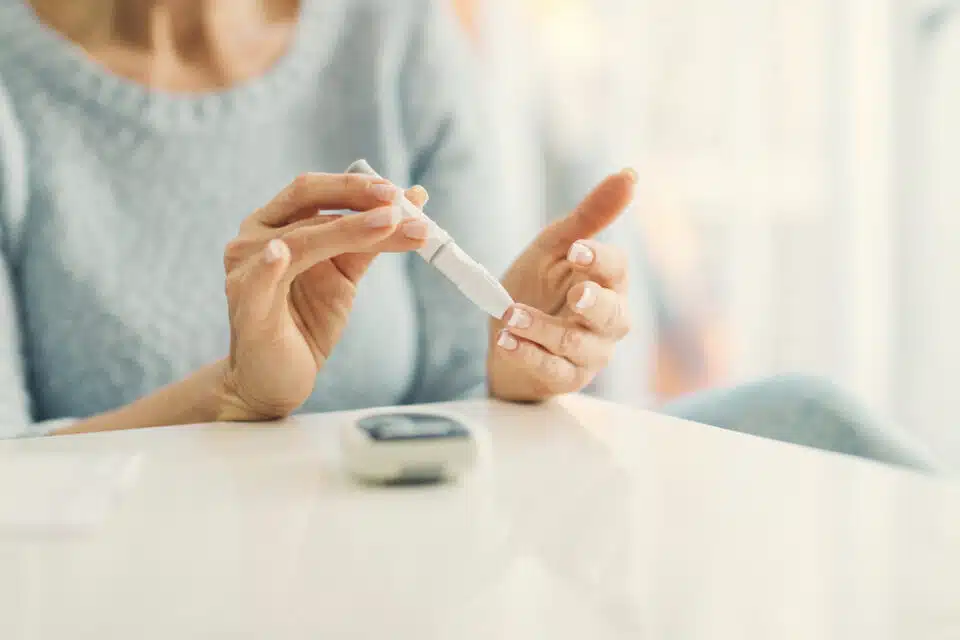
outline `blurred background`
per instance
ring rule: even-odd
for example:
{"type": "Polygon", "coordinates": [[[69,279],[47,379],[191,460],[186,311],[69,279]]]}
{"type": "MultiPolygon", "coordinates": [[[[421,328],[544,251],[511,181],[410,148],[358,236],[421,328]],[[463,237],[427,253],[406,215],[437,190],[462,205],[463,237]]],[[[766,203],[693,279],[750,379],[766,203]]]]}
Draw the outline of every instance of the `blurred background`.
{"type": "Polygon", "coordinates": [[[568,210],[600,175],[627,165],[638,168],[642,185],[627,225],[615,230],[616,240],[644,256],[646,276],[636,287],[639,331],[603,384],[619,399],[654,405],[686,392],[787,371],[827,376],[857,396],[865,405],[931,441],[946,459],[960,466],[960,431],[953,399],[960,376],[960,85],[960,2],[949,0],[452,0],[478,52],[509,191],[505,196],[550,216],[568,210]]]}

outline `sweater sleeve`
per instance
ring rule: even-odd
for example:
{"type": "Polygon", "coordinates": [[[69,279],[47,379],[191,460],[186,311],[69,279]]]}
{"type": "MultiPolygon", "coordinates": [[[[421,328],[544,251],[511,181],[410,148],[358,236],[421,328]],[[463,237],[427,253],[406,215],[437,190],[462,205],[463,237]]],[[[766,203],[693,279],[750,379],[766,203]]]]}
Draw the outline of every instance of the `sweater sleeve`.
{"type": "Polygon", "coordinates": [[[9,97],[0,82],[0,439],[26,435],[32,422],[30,400],[26,389],[24,360],[22,356],[19,313],[13,278],[11,261],[16,244],[14,231],[25,212],[27,194],[26,157],[22,134],[15,118],[9,97]]]}
{"type": "MultiPolygon", "coordinates": [[[[517,216],[497,199],[498,170],[493,147],[484,141],[484,132],[489,130],[487,114],[478,96],[473,57],[446,1],[425,0],[407,47],[404,65],[400,72],[400,98],[407,145],[411,152],[411,182],[425,185],[431,197],[425,209],[438,224],[448,231],[464,250],[499,277],[532,237],[527,216],[517,216]]],[[[486,394],[486,362],[489,318],[462,296],[455,287],[416,255],[411,255],[410,269],[418,304],[419,324],[418,372],[408,400],[412,402],[436,402],[486,394]]]]}

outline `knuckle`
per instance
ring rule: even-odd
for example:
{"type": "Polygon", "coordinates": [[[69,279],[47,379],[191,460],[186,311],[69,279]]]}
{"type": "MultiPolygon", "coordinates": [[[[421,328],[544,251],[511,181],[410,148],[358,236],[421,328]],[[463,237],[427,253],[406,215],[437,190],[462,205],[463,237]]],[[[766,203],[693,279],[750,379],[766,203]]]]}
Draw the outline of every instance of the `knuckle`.
{"type": "Polygon", "coordinates": [[[245,259],[249,252],[249,242],[240,237],[237,237],[227,243],[224,249],[224,255],[223,255],[225,271],[229,272],[233,270],[241,261],[245,259]]]}
{"type": "Polygon", "coordinates": [[[567,355],[577,353],[583,348],[583,334],[578,330],[572,327],[566,327],[561,330],[559,345],[559,350],[562,354],[567,355]]]}
{"type": "Polygon", "coordinates": [[[339,180],[338,185],[343,191],[348,192],[359,190],[361,186],[365,184],[366,180],[363,176],[356,174],[349,174],[345,173],[343,174],[339,174],[338,179],[339,180]]]}
{"type": "Polygon", "coordinates": [[[313,179],[312,173],[301,173],[295,177],[289,186],[287,196],[290,201],[296,203],[303,202],[309,192],[313,179]]]}

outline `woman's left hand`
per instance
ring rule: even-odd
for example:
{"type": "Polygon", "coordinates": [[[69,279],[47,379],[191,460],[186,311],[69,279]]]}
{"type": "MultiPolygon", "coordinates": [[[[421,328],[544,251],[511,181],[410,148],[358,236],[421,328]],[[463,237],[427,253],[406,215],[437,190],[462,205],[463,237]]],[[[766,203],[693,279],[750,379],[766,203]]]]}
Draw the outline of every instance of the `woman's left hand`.
{"type": "Polygon", "coordinates": [[[491,395],[507,401],[537,402],[559,394],[579,391],[588,385],[610,360],[617,342],[628,334],[630,326],[625,255],[615,247],[595,241],[592,237],[612,223],[631,202],[637,173],[627,169],[604,180],[571,214],[547,227],[509,269],[502,283],[517,302],[501,319],[491,323],[488,375],[491,395]]]}

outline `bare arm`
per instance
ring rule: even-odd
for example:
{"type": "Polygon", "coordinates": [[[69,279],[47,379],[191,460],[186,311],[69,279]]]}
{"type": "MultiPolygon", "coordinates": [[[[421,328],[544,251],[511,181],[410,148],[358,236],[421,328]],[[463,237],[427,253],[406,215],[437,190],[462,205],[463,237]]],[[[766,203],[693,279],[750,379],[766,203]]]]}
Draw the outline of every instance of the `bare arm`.
{"type": "Polygon", "coordinates": [[[51,435],[59,435],[188,424],[205,423],[227,420],[253,419],[252,415],[235,402],[234,395],[229,388],[227,373],[228,369],[226,360],[222,360],[198,370],[187,378],[167,386],[126,406],[86,419],[80,420],[70,425],[53,431],[51,435]]]}

